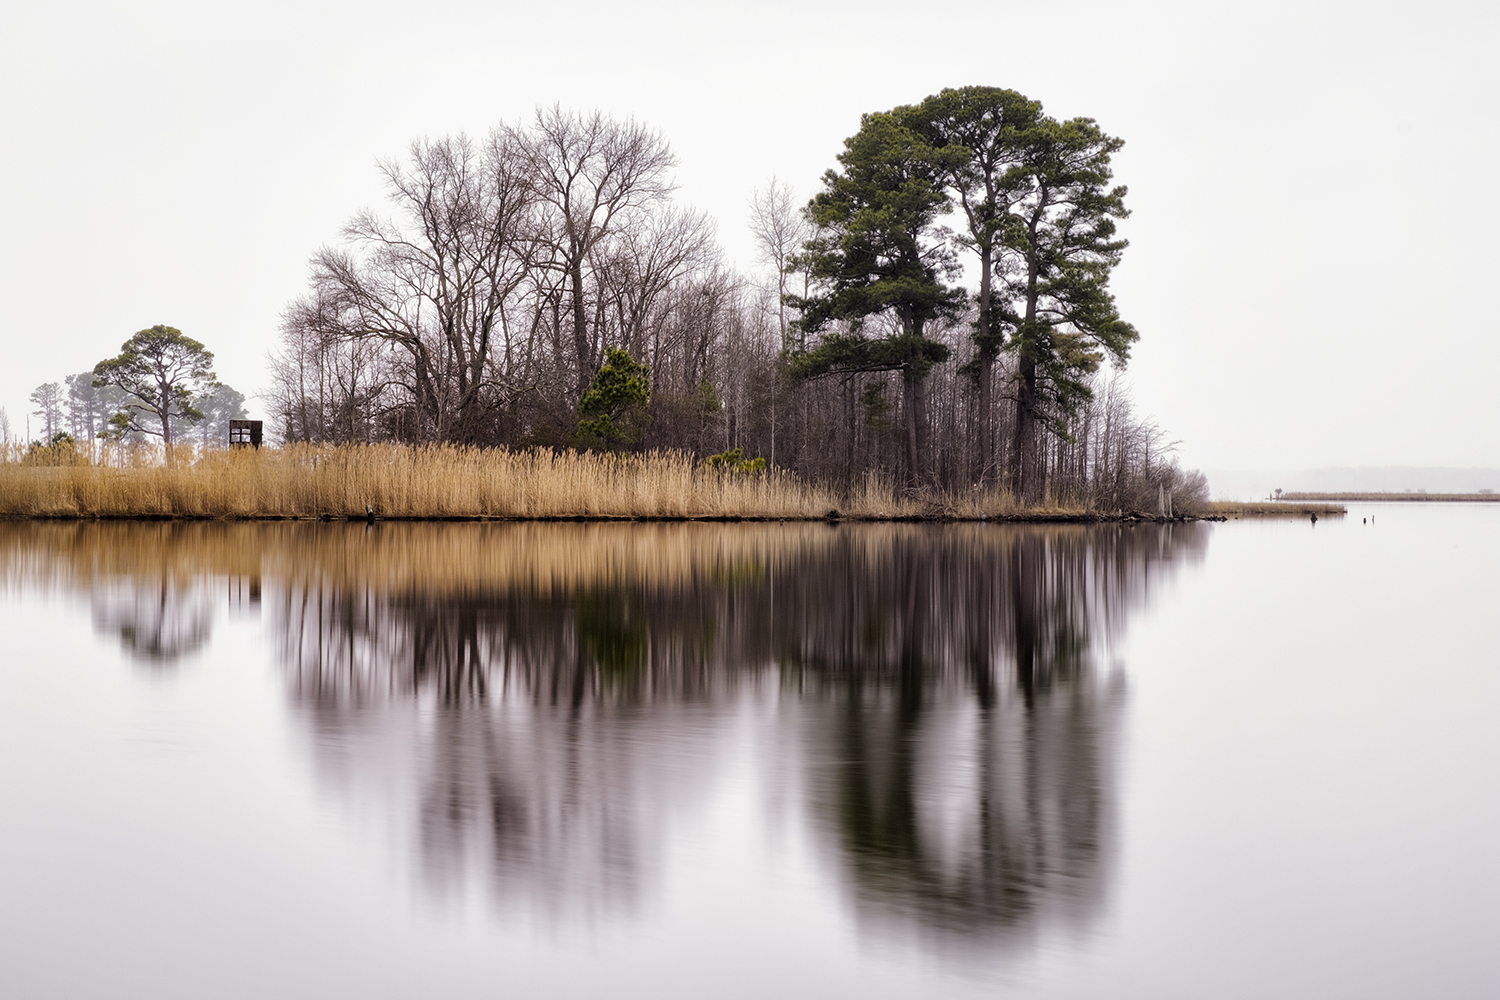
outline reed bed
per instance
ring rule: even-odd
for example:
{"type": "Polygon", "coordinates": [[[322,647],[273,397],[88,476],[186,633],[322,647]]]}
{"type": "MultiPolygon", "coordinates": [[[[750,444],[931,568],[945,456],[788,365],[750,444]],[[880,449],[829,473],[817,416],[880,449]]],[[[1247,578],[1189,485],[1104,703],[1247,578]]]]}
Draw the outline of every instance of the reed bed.
{"type": "Polygon", "coordinates": [[[0,516],[248,518],[364,517],[367,505],[381,518],[403,518],[820,518],[833,510],[856,518],[1074,516],[1086,513],[1084,505],[1057,505],[1021,510],[1007,492],[974,490],[963,495],[913,495],[872,474],[845,494],[805,482],[784,471],[748,474],[708,469],[682,452],[618,455],[542,450],[520,452],[452,447],[291,445],[280,449],[209,451],[168,465],[140,452],[127,452],[111,462],[43,466],[14,461],[0,463],[0,516]]]}
{"type": "Polygon", "coordinates": [[[1217,501],[1208,504],[1210,515],[1230,518],[1251,517],[1280,517],[1307,518],[1312,515],[1323,516],[1342,516],[1347,512],[1342,504],[1327,503],[1290,502],[1283,500],[1262,502],[1217,501]]]}

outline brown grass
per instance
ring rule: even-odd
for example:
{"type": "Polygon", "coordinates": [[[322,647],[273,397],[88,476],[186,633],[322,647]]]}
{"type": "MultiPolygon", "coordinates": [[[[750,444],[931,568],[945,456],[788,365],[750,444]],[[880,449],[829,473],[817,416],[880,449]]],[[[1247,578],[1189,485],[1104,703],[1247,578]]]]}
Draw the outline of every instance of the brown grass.
{"type": "Polygon", "coordinates": [[[780,471],[752,475],[708,470],[685,454],[608,455],[544,450],[524,452],[438,447],[296,445],[280,449],[213,451],[166,466],[145,454],[127,454],[115,463],[38,468],[13,461],[0,464],[0,517],[195,517],[199,518],[362,517],[368,503],[381,518],[714,518],[820,518],[833,509],[855,518],[957,517],[1065,517],[1086,515],[1083,505],[1052,505],[1022,510],[1005,491],[915,496],[878,477],[868,477],[847,497],[780,471]]]}
{"type": "Polygon", "coordinates": [[[1321,516],[1342,516],[1347,512],[1341,504],[1293,502],[1283,500],[1271,502],[1216,501],[1209,504],[1210,513],[1215,516],[1234,518],[1245,517],[1287,517],[1306,518],[1314,514],[1321,516]]]}

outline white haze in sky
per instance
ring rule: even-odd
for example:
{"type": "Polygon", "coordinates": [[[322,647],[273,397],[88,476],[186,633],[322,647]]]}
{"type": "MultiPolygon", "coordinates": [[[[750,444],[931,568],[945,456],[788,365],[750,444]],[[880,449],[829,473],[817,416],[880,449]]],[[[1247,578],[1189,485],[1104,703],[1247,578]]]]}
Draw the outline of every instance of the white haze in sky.
{"type": "Polygon", "coordinates": [[[91,367],[143,326],[173,324],[215,351],[221,378],[248,394],[261,390],[281,308],[304,288],[306,258],[357,210],[383,201],[375,159],[402,154],[411,138],[463,130],[476,134],[549,103],[637,118],[662,130],[680,156],[680,197],[714,214],[730,258],[746,269],[755,263],[744,220],[751,190],[775,174],[809,196],[863,113],[915,101],[946,86],[981,84],[1017,88],[1058,117],[1088,115],[1127,143],[1116,164],[1134,214],[1123,226],[1132,245],[1114,283],[1123,314],[1142,334],[1128,370],[1138,405],[1180,442],[1184,464],[1218,470],[1375,465],[1500,467],[1500,414],[1492,386],[1500,354],[1494,299],[1499,9],[1495,3],[765,3],[753,4],[491,3],[10,3],[0,9],[0,185],[4,239],[0,264],[0,402],[21,431],[33,387],[91,367]]]}

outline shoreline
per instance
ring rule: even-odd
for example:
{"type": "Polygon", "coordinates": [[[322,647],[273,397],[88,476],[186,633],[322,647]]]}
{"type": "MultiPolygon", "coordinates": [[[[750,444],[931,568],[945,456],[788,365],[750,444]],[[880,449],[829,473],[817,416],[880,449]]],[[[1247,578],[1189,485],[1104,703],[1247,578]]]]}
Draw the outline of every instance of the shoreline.
{"type": "Polygon", "coordinates": [[[215,451],[170,466],[121,456],[117,465],[0,466],[0,518],[62,520],[365,520],[372,509],[375,520],[494,521],[819,521],[1080,523],[1178,520],[1215,515],[1197,496],[1167,494],[1161,511],[1159,485],[1136,483],[1104,492],[1054,495],[1035,504],[1021,504],[1002,486],[909,490],[886,476],[872,474],[839,486],[808,482],[783,469],[746,473],[710,467],[683,452],[658,452],[623,455],[542,449],[525,452],[434,447],[300,445],[267,451],[215,451]]]}
{"type": "Polygon", "coordinates": [[[1236,519],[1248,517],[1265,518],[1305,518],[1315,515],[1321,517],[1342,517],[1348,513],[1342,503],[1316,502],[1299,502],[1282,500],[1245,502],[1231,501],[1213,501],[1208,505],[1211,513],[1223,518],[1236,519]]]}

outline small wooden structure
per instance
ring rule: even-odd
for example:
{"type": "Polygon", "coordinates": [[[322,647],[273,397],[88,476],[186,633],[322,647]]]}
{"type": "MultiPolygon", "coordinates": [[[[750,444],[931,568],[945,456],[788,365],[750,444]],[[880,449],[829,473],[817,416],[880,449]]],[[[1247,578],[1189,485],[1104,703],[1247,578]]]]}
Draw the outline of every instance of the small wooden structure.
{"type": "Polygon", "coordinates": [[[261,446],[263,421],[253,420],[231,419],[229,423],[229,444],[230,448],[241,447],[253,447],[257,449],[261,446]]]}

